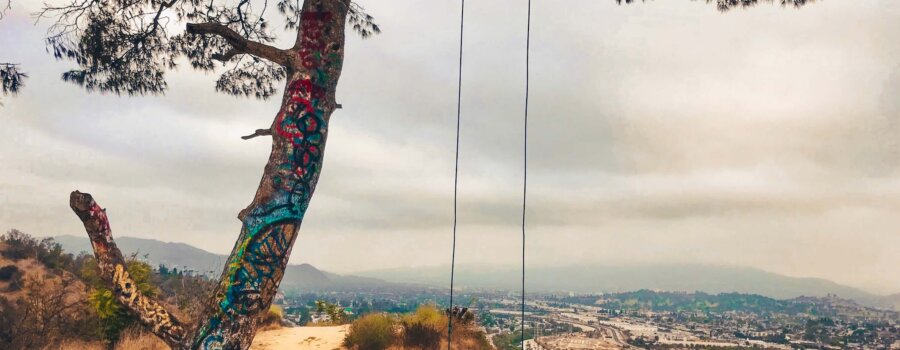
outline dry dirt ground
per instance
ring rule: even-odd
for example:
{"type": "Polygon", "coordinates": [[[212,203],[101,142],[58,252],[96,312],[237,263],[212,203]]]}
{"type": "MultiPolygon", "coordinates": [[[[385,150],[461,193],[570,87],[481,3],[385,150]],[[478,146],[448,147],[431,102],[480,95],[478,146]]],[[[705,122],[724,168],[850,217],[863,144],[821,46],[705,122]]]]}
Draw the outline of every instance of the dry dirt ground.
{"type": "MultiPolygon", "coordinates": [[[[261,331],[257,334],[250,350],[346,350],[341,344],[349,326],[336,326],[334,327],[295,327],[261,331]]],[[[114,350],[171,350],[161,340],[145,332],[135,331],[126,333],[124,337],[114,346],[114,350]]],[[[86,342],[74,340],[53,345],[43,350],[104,350],[109,348],[100,342],[86,342]]]]}
{"type": "Polygon", "coordinates": [[[349,328],[348,324],[343,326],[317,327],[293,327],[262,331],[257,334],[251,347],[251,350],[325,350],[343,349],[341,344],[349,328]]]}

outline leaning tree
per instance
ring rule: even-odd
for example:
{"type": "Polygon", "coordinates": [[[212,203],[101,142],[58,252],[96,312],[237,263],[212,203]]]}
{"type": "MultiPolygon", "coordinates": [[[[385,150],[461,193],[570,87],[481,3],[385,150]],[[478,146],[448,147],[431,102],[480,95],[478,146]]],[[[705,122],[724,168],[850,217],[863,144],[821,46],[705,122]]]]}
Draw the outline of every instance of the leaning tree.
{"type": "MultiPolygon", "coordinates": [[[[136,315],[141,322],[174,349],[247,349],[256,333],[259,312],[267,310],[282,278],[289,255],[320,174],[330,115],[337,107],[335,92],[342,66],[345,32],[349,28],[366,37],[379,32],[371,17],[350,0],[278,0],[272,4],[284,23],[284,29],[297,35],[293,46],[285,49],[272,46],[274,35],[267,19],[268,0],[69,0],[65,6],[47,6],[39,15],[55,19],[46,39],[48,49],[56,58],[74,61],[78,67],[62,74],[63,80],[78,84],[87,90],[129,95],[160,94],[166,90],[165,72],[174,68],[180,59],[186,59],[194,69],[209,71],[215,69],[219,62],[229,68],[217,79],[216,90],[227,94],[267,98],[277,94],[279,82],[284,82],[280,109],[269,127],[244,137],[271,136],[272,150],[253,201],[237,215],[243,225],[217,286],[204,312],[194,325],[181,322],[157,300],[141,294],[125,268],[125,260],[114,242],[106,213],[89,194],[76,191],[71,194],[70,205],[83,223],[90,238],[102,279],[110,284],[117,300],[136,315]]],[[[769,1],[799,7],[811,0],[705,0],[723,11],[769,1]]]]}
{"type": "Polygon", "coordinates": [[[175,67],[178,59],[184,56],[196,70],[213,70],[215,61],[225,62],[230,68],[219,77],[215,89],[228,94],[266,98],[275,94],[278,81],[285,80],[281,107],[270,127],[249,136],[272,136],[272,149],[256,194],[249,206],[239,213],[242,229],[207,308],[196,324],[184,324],[156,300],[140,293],[129,276],[121,253],[114,243],[106,214],[90,195],[74,191],[69,204],[83,222],[91,241],[101,275],[112,286],[116,299],[136,314],[139,320],[173,348],[244,349],[249,348],[256,331],[259,313],[268,309],[281,281],[286,263],[319,176],[330,116],[336,107],[335,90],[341,71],[344,49],[345,30],[348,26],[365,37],[380,31],[371,18],[349,0],[279,0],[274,6],[283,17],[286,29],[296,31],[296,39],[292,48],[282,49],[269,45],[274,39],[265,16],[265,1],[135,0],[96,1],[76,0],[66,6],[45,8],[41,15],[56,18],[46,38],[49,51],[57,58],[76,61],[78,68],[63,73],[63,80],[75,83],[89,90],[131,95],[163,93],[167,87],[164,72],[175,67]],[[184,32],[172,33],[175,21],[187,22],[184,32]]]}

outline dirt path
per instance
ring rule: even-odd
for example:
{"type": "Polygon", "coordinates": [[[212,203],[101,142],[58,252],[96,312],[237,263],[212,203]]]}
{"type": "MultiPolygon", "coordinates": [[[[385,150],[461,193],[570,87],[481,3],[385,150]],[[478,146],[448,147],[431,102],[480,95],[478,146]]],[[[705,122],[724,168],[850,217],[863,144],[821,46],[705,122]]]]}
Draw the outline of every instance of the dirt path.
{"type": "Polygon", "coordinates": [[[343,349],[341,345],[349,326],[344,326],[322,327],[294,327],[265,331],[258,333],[251,347],[251,350],[326,350],[343,349]]]}

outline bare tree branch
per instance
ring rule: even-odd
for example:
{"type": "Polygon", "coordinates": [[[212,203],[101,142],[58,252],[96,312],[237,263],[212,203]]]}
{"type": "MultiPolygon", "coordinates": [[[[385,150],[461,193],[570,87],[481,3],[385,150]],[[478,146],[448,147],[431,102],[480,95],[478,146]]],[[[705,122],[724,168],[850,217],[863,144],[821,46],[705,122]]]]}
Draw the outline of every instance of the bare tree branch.
{"type": "MultiPolygon", "coordinates": [[[[10,9],[11,9],[11,0],[7,0],[5,6],[0,5],[0,19],[1,19],[5,16],[5,12],[10,9]]],[[[0,0],[0,3],[2,3],[2,0],[0,0]]]]}
{"type": "Polygon", "coordinates": [[[260,136],[271,136],[272,134],[272,130],[270,129],[257,129],[254,133],[249,135],[243,136],[241,136],[241,139],[247,140],[260,136]]]}
{"type": "Polygon", "coordinates": [[[250,54],[273,62],[283,66],[288,65],[291,56],[287,50],[283,50],[264,44],[247,39],[232,29],[222,24],[216,23],[189,23],[186,27],[186,31],[191,34],[208,35],[206,34],[216,35],[223,38],[232,46],[232,50],[217,57],[225,60],[229,59],[237,54],[250,54]]]}
{"type": "Polygon", "coordinates": [[[151,328],[154,333],[174,349],[179,349],[183,348],[186,331],[184,326],[157,300],[142,294],[126,269],[126,261],[114,242],[106,213],[93,199],[90,194],[73,191],[70,196],[70,206],[83,223],[91,242],[102,279],[113,286],[112,290],[116,300],[138,316],[141,323],[151,328]]]}

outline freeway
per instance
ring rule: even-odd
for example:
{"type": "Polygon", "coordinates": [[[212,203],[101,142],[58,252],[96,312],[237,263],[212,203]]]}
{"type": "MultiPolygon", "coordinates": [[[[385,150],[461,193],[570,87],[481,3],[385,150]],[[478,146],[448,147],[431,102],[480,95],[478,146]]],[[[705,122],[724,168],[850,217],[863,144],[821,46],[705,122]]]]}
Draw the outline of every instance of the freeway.
{"type": "Polygon", "coordinates": [[[599,331],[604,334],[609,334],[613,343],[622,348],[629,348],[642,349],[640,348],[634,347],[627,342],[628,337],[619,329],[610,325],[598,324],[595,326],[585,324],[578,320],[562,315],[558,315],[556,316],[551,316],[550,318],[560,322],[566,323],[574,326],[584,331],[599,331]]]}

